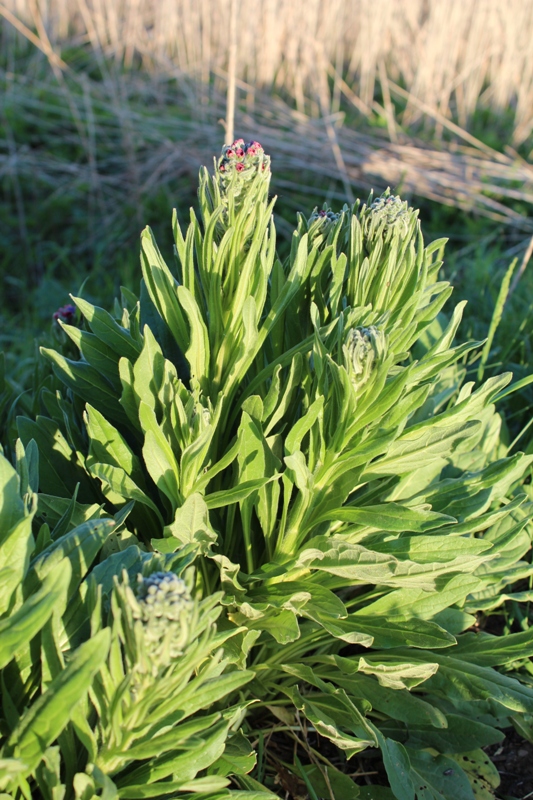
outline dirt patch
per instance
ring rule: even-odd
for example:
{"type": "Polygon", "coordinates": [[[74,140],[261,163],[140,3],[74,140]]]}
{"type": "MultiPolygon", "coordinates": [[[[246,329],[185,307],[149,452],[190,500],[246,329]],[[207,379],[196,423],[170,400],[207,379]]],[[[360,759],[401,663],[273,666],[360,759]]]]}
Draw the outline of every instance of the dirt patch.
{"type": "Polygon", "coordinates": [[[514,798],[520,800],[533,799],[533,745],[521,737],[513,728],[505,730],[506,738],[500,743],[485,749],[500,773],[501,783],[497,791],[499,796],[514,798]]]}

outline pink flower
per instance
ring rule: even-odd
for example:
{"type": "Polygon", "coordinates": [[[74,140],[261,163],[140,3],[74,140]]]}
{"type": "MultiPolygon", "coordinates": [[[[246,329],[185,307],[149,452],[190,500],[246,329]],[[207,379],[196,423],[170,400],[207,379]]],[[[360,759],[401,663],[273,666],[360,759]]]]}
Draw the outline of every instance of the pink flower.
{"type": "Polygon", "coordinates": [[[236,171],[241,172],[244,170],[245,170],[245,165],[241,162],[237,162],[235,165],[235,167],[236,171]]]}
{"type": "Polygon", "coordinates": [[[245,147],[247,155],[252,155],[252,156],[264,153],[263,152],[263,149],[260,143],[254,140],[246,145],[245,147]]]}

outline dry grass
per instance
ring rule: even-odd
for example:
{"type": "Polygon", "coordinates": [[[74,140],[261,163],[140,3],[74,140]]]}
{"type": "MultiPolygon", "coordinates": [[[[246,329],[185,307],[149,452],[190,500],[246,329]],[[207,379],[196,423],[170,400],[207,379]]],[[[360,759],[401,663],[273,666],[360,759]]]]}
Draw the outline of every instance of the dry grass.
{"type": "MultiPolygon", "coordinates": [[[[498,111],[514,108],[514,144],[524,141],[533,129],[533,0],[258,0],[238,6],[238,77],[258,89],[282,88],[303,112],[310,98],[317,112],[336,112],[344,82],[354,94],[360,110],[373,112],[376,84],[383,98],[383,109],[394,137],[389,80],[404,85],[410,96],[401,121],[408,125],[421,116],[421,104],[425,104],[439,129],[439,118],[454,118],[464,128],[480,102],[498,111]]],[[[214,74],[224,78],[228,64],[230,0],[0,0],[0,11],[23,22],[36,32],[44,50],[50,54],[52,46],[58,56],[63,43],[76,35],[78,41],[89,41],[95,50],[129,65],[137,54],[150,69],[160,69],[162,60],[189,77],[206,81],[214,74]]]]}
{"type": "MultiPolygon", "coordinates": [[[[190,175],[193,184],[198,166],[210,163],[222,144],[225,95],[211,91],[208,107],[198,106],[193,89],[176,94],[176,84],[170,79],[133,72],[125,74],[107,74],[104,80],[91,80],[85,75],[80,79],[83,91],[69,81],[53,86],[50,81],[11,75],[5,82],[4,102],[28,123],[39,127],[45,140],[50,133],[50,146],[35,149],[16,145],[15,141],[0,141],[0,176],[29,182],[33,177],[57,195],[87,193],[90,197],[89,207],[112,228],[125,198],[143,198],[173,182],[180,175],[190,175]],[[84,155],[75,159],[57,157],[55,153],[75,143],[84,155]]],[[[237,109],[235,124],[238,135],[259,139],[274,158],[274,190],[286,198],[307,193],[311,202],[350,200],[373,189],[379,191],[389,185],[405,195],[415,195],[468,210],[528,232],[533,226],[532,212],[517,213],[508,201],[520,201],[527,210],[533,205],[533,166],[514,155],[505,155],[473,142],[433,146],[405,137],[392,143],[384,130],[364,133],[341,125],[342,115],[314,118],[290,107],[288,103],[259,93],[250,107],[237,109]],[[306,176],[312,187],[301,186],[306,176]]]]}
{"type": "MultiPolygon", "coordinates": [[[[343,202],[390,185],[396,191],[472,211],[514,228],[522,252],[533,228],[533,167],[508,147],[505,154],[493,150],[459,125],[481,100],[495,105],[515,102],[517,139],[531,128],[533,87],[533,38],[521,35],[533,23],[533,0],[503,0],[505,15],[491,0],[372,0],[312,0],[305,6],[286,0],[257,0],[252,8],[238,7],[238,67],[235,134],[259,139],[274,157],[274,191],[282,195],[283,206],[310,212],[315,202],[343,202]],[[429,143],[404,132],[417,117],[452,135],[429,143]],[[378,115],[385,124],[371,129],[363,117],[378,115]],[[476,38],[483,28],[485,46],[482,60],[476,38]],[[500,46],[511,37],[516,24],[516,48],[500,46]],[[399,97],[404,118],[397,118],[392,102],[399,97]],[[443,6],[449,10],[447,22],[440,17],[443,6]],[[347,111],[357,126],[344,122],[347,111]]],[[[144,208],[163,194],[170,198],[178,186],[193,189],[199,164],[209,164],[225,138],[221,122],[225,117],[231,0],[0,0],[0,12],[9,22],[0,25],[0,181],[5,189],[12,228],[6,252],[15,244],[16,258],[6,261],[8,273],[22,259],[32,284],[38,284],[47,265],[30,225],[35,216],[33,186],[37,185],[53,215],[67,213],[63,205],[81,210],[80,232],[73,229],[72,255],[90,261],[98,239],[117,249],[125,245],[147,219],[144,208]],[[143,69],[123,69],[123,63],[137,63],[141,57],[143,69]],[[31,44],[26,54],[21,51],[21,33],[31,44]]]]}

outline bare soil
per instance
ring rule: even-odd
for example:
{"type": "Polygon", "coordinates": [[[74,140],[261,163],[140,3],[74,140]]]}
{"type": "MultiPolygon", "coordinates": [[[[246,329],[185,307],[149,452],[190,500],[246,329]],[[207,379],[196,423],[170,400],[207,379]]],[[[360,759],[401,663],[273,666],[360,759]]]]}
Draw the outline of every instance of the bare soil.
{"type": "Polygon", "coordinates": [[[500,773],[501,783],[498,789],[498,796],[504,798],[515,798],[519,800],[533,799],[533,744],[523,739],[513,728],[506,730],[506,738],[498,744],[485,749],[500,773]]]}

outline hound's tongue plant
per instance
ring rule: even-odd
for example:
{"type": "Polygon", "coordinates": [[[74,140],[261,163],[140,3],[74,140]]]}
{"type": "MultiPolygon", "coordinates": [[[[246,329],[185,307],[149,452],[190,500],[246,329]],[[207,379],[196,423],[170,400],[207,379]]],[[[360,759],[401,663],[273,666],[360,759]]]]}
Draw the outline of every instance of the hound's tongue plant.
{"type": "MultiPolygon", "coordinates": [[[[533,691],[520,672],[521,660],[533,655],[533,637],[529,630],[502,638],[470,632],[478,611],[491,612],[533,568],[521,558],[530,550],[530,504],[520,487],[533,459],[520,453],[507,457],[494,404],[512,377],[508,373],[478,386],[464,380],[480,343],[453,344],[463,308],[457,305],[447,322],[440,312],[452,289],[438,278],[444,240],[424,245],[416,210],[390,194],[335,214],[327,209],[299,219],[285,263],[277,258],[273,204],[269,199],[270,161],[260,145],[239,140],[224,149],[213,174],[200,172],[200,218],[193,213],[185,232],[174,214],[175,268],[167,266],[148,228],[143,232],[141,301],[125,290],[113,314],[73,297],[86,329],[58,322],[79,348],[80,360],[71,362],[53,350],[42,350],[64,387],[62,395],[44,391],[41,404],[48,416],[18,422],[22,441],[36,440],[42,452],[41,490],[64,495],[80,483],[78,502],[103,502],[114,514],[131,500],[136,504],[124,523],[150,549],[195,561],[197,596],[223,590],[224,629],[240,625],[245,631],[247,660],[257,679],[242,691],[272,707],[286,705],[347,755],[379,747],[391,787],[380,796],[408,800],[470,800],[493,796],[497,778],[479,749],[502,739],[501,730],[533,712],[533,691]]],[[[182,647],[179,636],[167,642],[165,614],[157,618],[157,648],[182,647]]],[[[147,630],[155,623],[141,610],[152,594],[137,594],[135,620],[147,630]]],[[[174,608],[174,588],[160,575],[157,586],[174,608]]],[[[188,613],[180,593],[178,617],[188,613]]]]}

